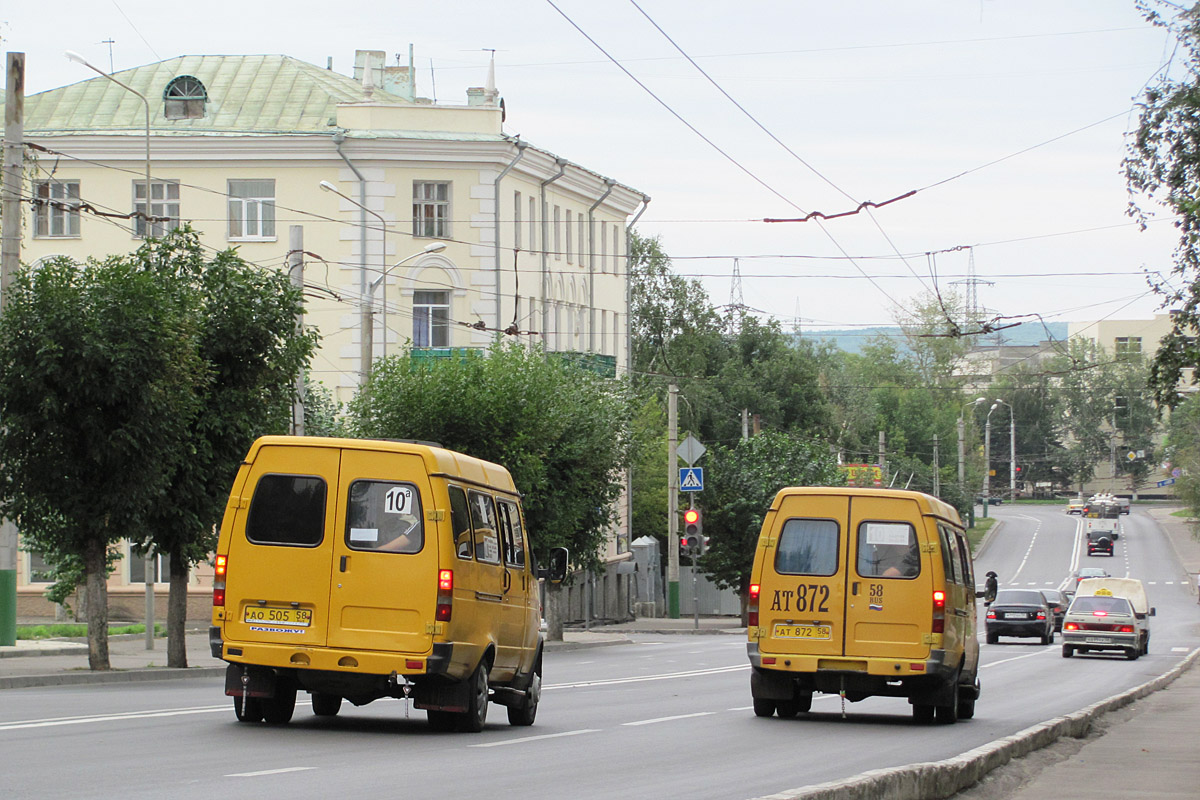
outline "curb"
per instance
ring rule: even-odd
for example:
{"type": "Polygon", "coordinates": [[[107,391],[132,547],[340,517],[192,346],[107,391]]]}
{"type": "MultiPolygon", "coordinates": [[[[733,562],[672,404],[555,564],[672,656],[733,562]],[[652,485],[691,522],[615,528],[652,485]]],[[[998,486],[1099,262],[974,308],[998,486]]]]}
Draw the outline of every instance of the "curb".
{"type": "MultiPolygon", "coordinates": [[[[1185,535],[1191,536],[1192,519],[1172,518],[1169,509],[1147,509],[1147,513],[1156,524],[1166,532],[1166,526],[1170,524],[1181,525],[1185,530],[1185,535]]],[[[1184,565],[1184,559],[1172,535],[1168,532],[1166,537],[1177,562],[1187,577],[1186,583],[1189,593],[1194,595],[1198,593],[1197,581],[1184,565]]]]}
{"type": "Polygon", "coordinates": [[[990,772],[1016,759],[1054,743],[1065,736],[1084,738],[1098,718],[1166,687],[1194,665],[1200,655],[1198,648],[1166,673],[1138,686],[1100,701],[1071,714],[1052,719],[946,760],[920,763],[866,772],[850,778],[801,788],[761,797],[754,800],[925,800],[949,798],[979,781],[990,772]]]}
{"type": "Polygon", "coordinates": [[[127,670],[111,670],[99,672],[83,671],[57,674],[17,676],[0,678],[0,690],[22,688],[140,682],[195,678],[224,677],[227,668],[216,667],[162,668],[127,670]]]}

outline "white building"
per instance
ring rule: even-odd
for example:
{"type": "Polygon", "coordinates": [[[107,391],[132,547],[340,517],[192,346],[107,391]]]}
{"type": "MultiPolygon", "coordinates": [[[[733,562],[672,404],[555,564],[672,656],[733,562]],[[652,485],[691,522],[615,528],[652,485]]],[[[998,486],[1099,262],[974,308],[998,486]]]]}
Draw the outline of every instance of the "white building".
{"type": "MultiPolygon", "coordinates": [[[[188,222],[214,252],[235,246],[243,257],[268,269],[286,269],[292,226],[302,227],[307,305],[305,323],[318,329],[322,343],[309,374],[345,401],[353,395],[364,366],[363,331],[369,331],[374,359],[407,346],[431,357],[488,345],[498,337],[543,345],[547,351],[579,354],[610,374],[624,371],[627,360],[627,228],[650,200],[644,194],[503,131],[505,109],[490,72],[484,87],[467,89],[466,104],[450,105],[418,97],[411,67],[385,66],[383,51],[357,51],[353,78],[282,55],[180,57],[116,73],[110,79],[100,74],[25,100],[26,173],[22,258],[26,264],[62,254],[78,260],[134,251],[145,236],[188,222]],[[145,215],[147,171],[150,177],[149,223],[145,215]]],[[[141,579],[126,561],[111,585],[114,592],[141,579]]],[[[37,568],[26,557],[19,572],[19,584],[37,583],[37,568]]]]}

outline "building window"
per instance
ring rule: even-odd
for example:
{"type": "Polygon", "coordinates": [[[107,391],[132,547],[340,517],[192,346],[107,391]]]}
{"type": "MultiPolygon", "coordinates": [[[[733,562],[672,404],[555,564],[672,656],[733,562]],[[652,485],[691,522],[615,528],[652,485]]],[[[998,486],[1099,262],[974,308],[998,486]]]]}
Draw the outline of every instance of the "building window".
{"type": "Polygon", "coordinates": [[[187,75],[181,75],[171,80],[167,85],[164,91],[164,116],[168,119],[196,119],[204,117],[207,98],[207,93],[205,87],[197,78],[187,75]]]}
{"type": "Polygon", "coordinates": [[[413,185],[413,236],[440,238],[450,238],[450,182],[415,181],[413,185]]]}
{"type": "Polygon", "coordinates": [[[585,237],[586,230],[585,225],[585,219],[582,213],[578,215],[579,266],[586,266],[590,261],[590,250],[591,244],[585,237]]]}
{"type": "Polygon", "coordinates": [[[620,226],[614,222],[612,229],[612,245],[613,271],[614,275],[619,275],[621,271],[620,266],[620,226]]]}
{"type": "Polygon", "coordinates": [[[1132,358],[1142,354],[1142,341],[1141,337],[1115,337],[1115,350],[1117,358],[1132,358]]]}
{"type": "Polygon", "coordinates": [[[574,263],[572,257],[573,247],[572,238],[573,240],[572,229],[572,212],[568,208],[565,212],[565,223],[566,259],[569,264],[574,263]]]}
{"type": "Polygon", "coordinates": [[[537,237],[536,216],[536,198],[531,196],[529,199],[529,235],[530,249],[536,248],[538,239],[537,237]]]}
{"type": "Polygon", "coordinates": [[[271,179],[259,180],[228,180],[229,239],[275,239],[275,182],[271,179]]]}
{"type": "Polygon", "coordinates": [[[415,291],[413,295],[413,347],[449,347],[449,291],[415,291]]]}
{"type": "Polygon", "coordinates": [[[31,552],[28,553],[29,561],[29,583],[54,583],[55,577],[53,566],[46,562],[41,552],[31,552]]]}
{"type": "Polygon", "coordinates": [[[521,248],[521,227],[522,221],[521,217],[522,213],[521,208],[521,192],[515,192],[514,199],[514,246],[517,250],[521,248]]]}
{"type": "Polygon", "coordinates": [[[561,236],[561,210],[559,206],[555,204],[553,215],[553,233],[554,255],[554,261],[562,261],[561,236]]]}
{"type": "Polygon", "coordinates": [[[151,180],[151,199],[149,216],[153,218],[148,228],[146,214],[145,181],[133,181],[134,209],[135,216],[134,227],[134,236],[141,238],[147,237],[147,228],[150,236],[157,238],[179,226],[180,205],[179,200],[179,185],[177,181],[151,180]]]}
{"type": "Polygon", "coordinates": [[[606,274],[608,266],[608,246],[607,242],[608,226],[608,222],[602,222],[600,235],[601,241],[601,254],[600,258],[601,272],[606,274]]]}
{"type": "MultiPolygon", "coordinates": [[[[146,583],[146,559],[142,556],[136,554],[128,550],[129,584],[146,583]]],[[[169,581],[169,558],[157,553],[151,557],[152,571],[152,578],[155,583],[164,583],[169,581]]]]}
{"type": "Polygon", "coordinates": [[[79,237],[79,181],[56,181],[38,181],[35,185],[34,207],[35,215],[35,237],[79,237]]]}

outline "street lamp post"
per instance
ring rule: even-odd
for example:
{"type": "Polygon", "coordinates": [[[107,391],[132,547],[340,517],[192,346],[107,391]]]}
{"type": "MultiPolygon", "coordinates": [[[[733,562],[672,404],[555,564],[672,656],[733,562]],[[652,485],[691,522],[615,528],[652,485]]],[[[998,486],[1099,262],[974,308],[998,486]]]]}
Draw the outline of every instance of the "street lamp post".
{"type": "MultiPolygon", "coordinates": [[[[422,250],[412,254],[386,268],[379,277],[369,284],[367,297],[373,299],[376,288],[383,282],[390,271],[420,256],[445,250],[446,246],[445,242],[434,242],[425,246],[422,250]]],[[[385,285],[383,300],[382,318],[383,338],[383,357],[387,357],[387,345],[388,327],[387,323],[388,309],[386,298],[386,287],[385,285]]]]}
{"type": "Polygon", "coordinates": [[[150,225],[151,215],[151,171],[150,106],[147,98],[141,93],[91,64],[78,53],[69,50],[64,52],[65,57],[69,60],[87,67],[101,76],[140,98],[145,107],[145,216],[144,221],[146,238],[150,237],[151,229],[150,225]]]}
{"type": "Polygon", "coordinates": [[[967,407],[974,407],[985,401],[985,398],[979,397],[973,401],[963,404],[957,424],[958,444],[958,481],[960,492],[965,493],[965,475],[964,462],[965,458],[964,445],[964,415],[967,407]]]}
{"type": "Polygon", "coordinates": [[[985,422],[985,461],[984,478],[982,494],[983,515],[984,519],[988,517],[990,498],[990,439],[991,425],[990,418],[992,413],[997,407],[999,403],[993,403],[988,412],[985,422]]]}
{"type": "MultiPolygon", "coordinates": [[[[91,64],[81,54],[68,50],[63,53],[68,60],[82,65],[136,96],[143,102],[145,111],[145,197],[144,232],[146,239],[151,237],[151,151],[150,126],[150,105],[148,100],[143,94],[91,64]]],[[[145,649],[154,650],[155,587],[153,570],[155,561],[152,551],[148,549],[144,557],[145,603],[145,649]]]]}
{"type": "MultiPolygon", "coordinates": [[[[360,385],[365,385],[369,376],[373,353],[373,338],[372,297],[367,277],[367,255],[363,246],[360,256],[360,267],[361,271],[360,288],[362,295],[360,299],[360,323],[361,331],[360,364],[360,385]]],[[[381,272],[386,272],[386,235],[387,229],[385,220],[380,214],[341,192],[331,182],[323,180],[319,184],[322,189],[335,194],[354,205],[364,212],[372,214],[380,222],[381,236],[381,272]]]]}
{"type": "Polygon", "coordinates": [[[1016,463],[1015,454],[1015,414],[1012,405],[1001,399],[997,399],[995,403],[1004,405],[1009,408],[1010,414],[1010,502],[1015,502],[1016,495],[1015,490],[1016,463]]]}

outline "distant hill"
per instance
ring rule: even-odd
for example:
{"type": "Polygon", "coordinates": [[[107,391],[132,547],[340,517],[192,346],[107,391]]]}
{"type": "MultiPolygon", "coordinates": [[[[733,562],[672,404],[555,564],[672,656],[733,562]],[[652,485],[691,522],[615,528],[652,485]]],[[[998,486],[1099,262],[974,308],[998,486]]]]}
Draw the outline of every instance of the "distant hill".
{"type": "MultiPolygon", "coordinates": [[[[987,337],[975,337],[978,344],[1036,345],[1048,339],[1065,340],[1067,336],[1068,324],[1064,322],[1055,322],[1044,325],[1040,323],[1024,324],[1004,330],[987,337]]],[[[854,329],[801,331],[800,336],[817,341],[830,340],[841,350],[852,353],[859,353],[864,345],[877,336],[904,338],[899,326],[879,326],[854,329]]]]}

